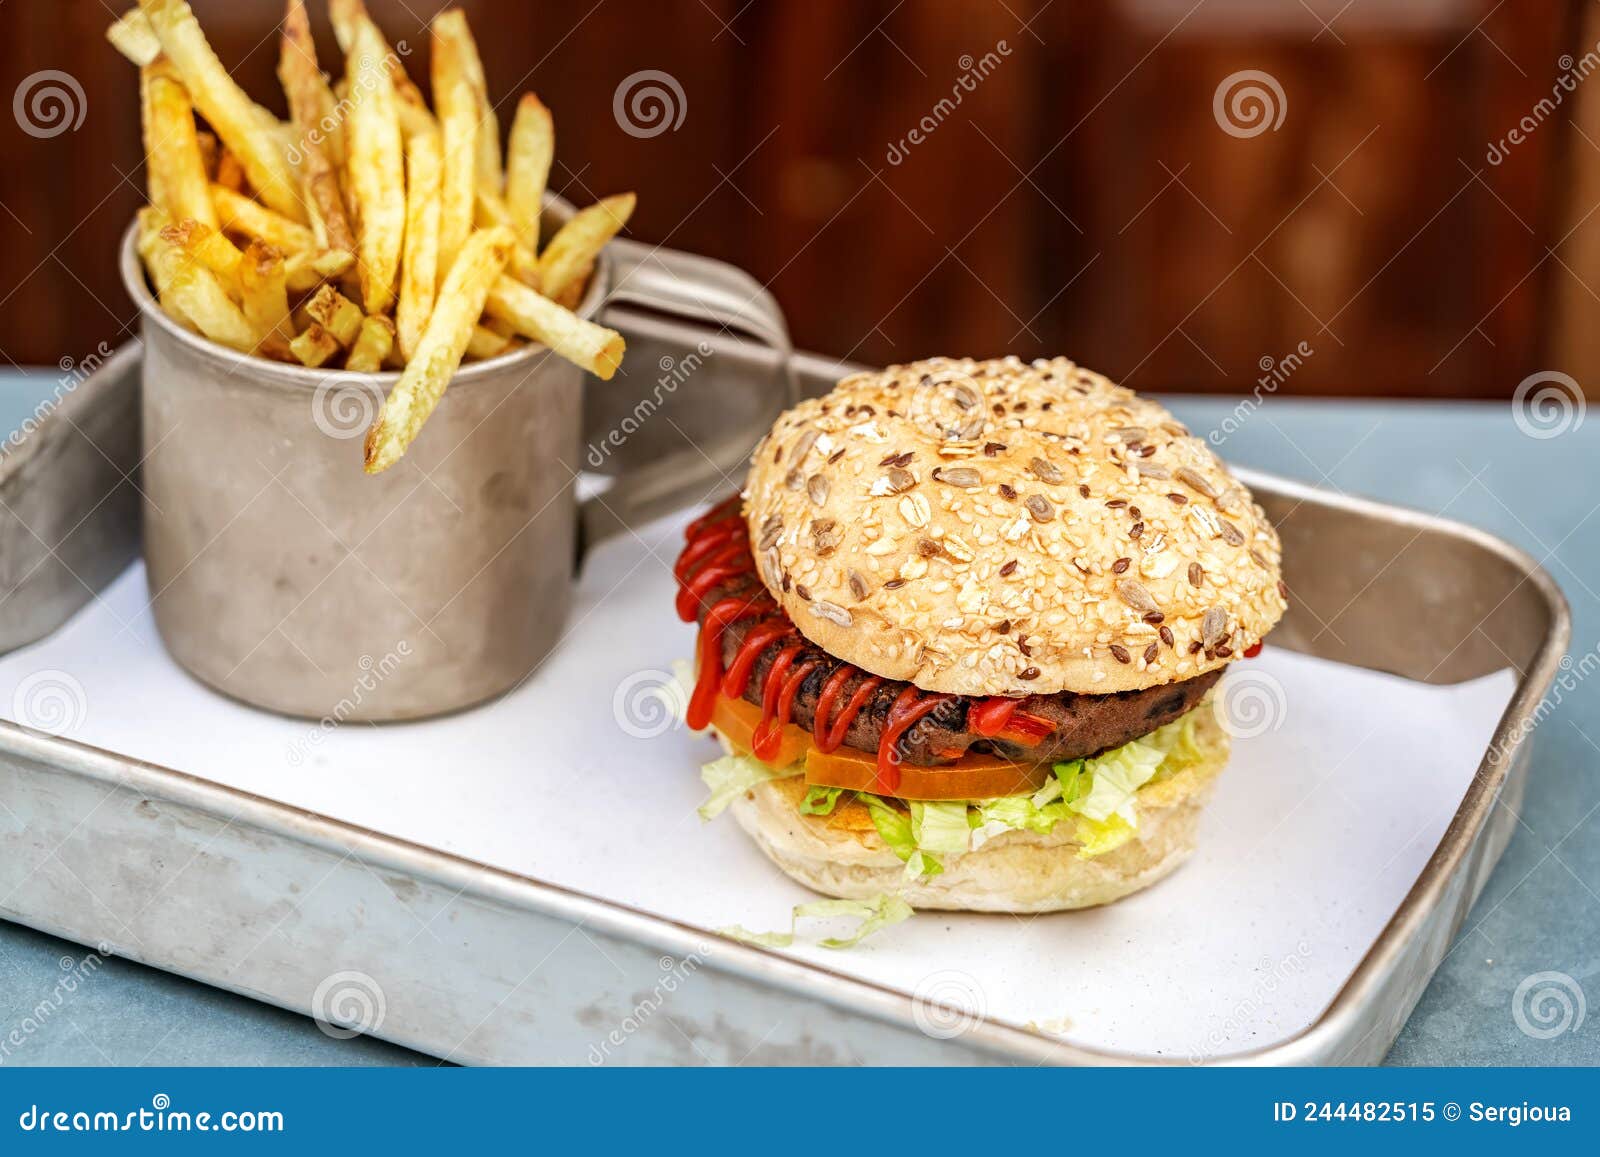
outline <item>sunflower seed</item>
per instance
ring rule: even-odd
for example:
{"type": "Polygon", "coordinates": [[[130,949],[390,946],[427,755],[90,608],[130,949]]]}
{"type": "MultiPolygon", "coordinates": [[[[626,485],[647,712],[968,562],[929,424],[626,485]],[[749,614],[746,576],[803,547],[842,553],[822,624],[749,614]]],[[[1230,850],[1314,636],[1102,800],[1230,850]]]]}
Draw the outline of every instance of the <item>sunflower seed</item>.
{"type": "Polygon", "coordinates": [[[1222,538],[1227,544],[1237,547],[1243,545],[1246,541],[1241,531],[1229,520],[1218,520],[1222,538]]]}
{"type": "Polygon", "coordinates": [[[797,466],[805,459],[815,445],[820,435],[821,431],[813,427],[806,430],[796,442],[790,452],[788,460],[792,465],[797,466]]]}
{"type": "Polygon", "coordinates": [[[1176,471],[1177,478],[1205,496],[1214,500],[1220,492],[1213,483],[1191,467],[1183,466],[1176,471]]]}
{"type": "Polygon", "coordinates": [[[1039,480],[1048,484],[1058,484],[1062,482],[1062,475],[1059,469],[1046,460],[1040,457],[1033,457],[1029,464],[1029,469],[1039,480]]]}
{"type": "Polygon", "coordinates": [[[937,468],[932,472],[932,476],[935,480],[955,487],[968,489],[977,487],[982,485],[982,477],[978,471],[970,468],[958,467],[954,468],[937,468]]]}
{"type": "Polygon", "coordinates": [[[1224,638],[1228,614],[1222,607],[1211,607],[1202,615],[1201,628],[1201,641],[1208,650],[1212,649],[1224,638]]]}
{"type": "Polygon", "coordinates": [[[1148,432],[1143,426],[1126,426],[1113,429],[1110,433],[1115,439],[1127,443],[1142,442],[1147,436],[1148,432]]]}
{"type": "Polygon", "coordinates": [[[1167,468],[1154,464],[1141,463],[1137,467],[1139,474],[1144,477],[1160,480],[1167,480],[1171,478],[1171,473],[1167,468]]]}
{"type": "Polygon", "coordinates": [[[792,491],[799,491],[804,484],[805,479],[801,470],[797,468],[791,468],[786,474],[784,480],[785,487],[792,491]]]}
{"type": "Polygon", "coordinates": [[[830,555],[838,546],[842,540],[842,533],[837,528],[836,521],[830,520],[813,521],[810,528],[815,553],[822,556],[830,555]]]}
{"type": "Polygon", "coordinates": [[[848,584],[853,595],[857,601],[865,600],[870,590],[864,578],[856,570],[852,569],[848,573],[848,584]]]}
{"type": "Polygon", "coordinates": [[[764,523],[761,536],[757,545],[758,551],[765,551],[774,546],[781,534],[783,529],[781,521],[778,517],[774,516],[764,523]]]}
{"type": "Polygon", "coordinates": [[[1190,562],[1187,572],[1187,578],[1191,585],[1197,588],[1202,585],[1204,577],[1204,568],[1197,562],[1190,562]]]}
{"type": "Polygon", "coordinates": [[[1030,493],[1024,501],[1025,506],[1033,518],[1038,522],[1043,523],[1051,521],[1055,516],[1055,510],[1051,503],[1042,496],[1030,493]]]}
{"type": "Polygon", "coordinates": [[[903,519],[912,527],[919,528],[926,526],[930,513],[928,502],[921,494],[911,494],[901,498],[898,509],[903,519]]]}
{"type": "Polygon", "coordinates": [[[819,507],[825,505],[828,497],[830,486],[827,478],[820,474],[814,474],[807,480],[807,492],[813,504],[819,507]]]}
{"type": "Polygon", "coordinates": [[[853,623],[853,617],[848,610],[833,603],[818,599],[810,604],[810,609],[812,613],[842,627],[850,627],[853,623]]]}
{"type": "Polygon", "coordinates": [[[889,469],[887,476],[888,485],[891,493],[903,493],[915,486],[916,480],[913,474],[908,470],[897,466],[889,469]]]}
{"type": "Polygon", "coordinates": [[[1127,605],[1141,614],[1159,613],[1159,606],[1146,588],[1136,580],[1129,578],[1123,578],[1116,585],[1117,594],[1127,605]]]}

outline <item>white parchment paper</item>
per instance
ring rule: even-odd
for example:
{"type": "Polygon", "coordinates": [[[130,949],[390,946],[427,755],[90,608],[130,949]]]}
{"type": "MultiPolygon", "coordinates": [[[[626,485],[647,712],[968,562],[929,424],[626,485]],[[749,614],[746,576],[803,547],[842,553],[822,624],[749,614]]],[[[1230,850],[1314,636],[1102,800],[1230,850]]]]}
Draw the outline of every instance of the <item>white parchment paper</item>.
{"type": "MultiPolygon", "coordinates": [[[[1094,1047],[1190,1060],[1275,1044],[1315,1022],[1392,914],[1443,834],[1515,685],[1509,670],[1455,687],[1432,687],[1270,648],[1258,659],[1236,665],[1233,713],[1241,731],[1193,859],[1163,884],[1105,909],[1039,917],[921,914],[844,953],[799,944],[794,954],[861,977],[1094,1047]]],[[[673,615],[671,567],[685,518],[673,518],[604,546],[587,565],[566,642],[523,687],[492,705],[443,720],[396,726],[345,725],[331,730],[249,709],[203,688],[167,658],[148,613],[143,568],[134,567],[52,638],[0,660],[0,712],[40,722],[28,699],[46,689],[66,698],[68,737],[708,929],[736,923],[757,931],[787,927],[790,906],[815,898],[771,867],[727,815],[703,825],[698,764],[716,754],[712,741],[670,722],[650,692],[692,648],[693,631],[673,615]]]]}

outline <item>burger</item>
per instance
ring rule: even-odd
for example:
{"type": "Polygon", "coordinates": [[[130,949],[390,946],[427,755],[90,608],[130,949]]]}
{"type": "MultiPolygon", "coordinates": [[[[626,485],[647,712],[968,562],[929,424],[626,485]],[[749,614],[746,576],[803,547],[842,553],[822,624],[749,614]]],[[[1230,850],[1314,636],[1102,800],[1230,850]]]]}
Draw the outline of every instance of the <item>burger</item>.
{"type": "Polygon", "coordinates": [[[787,411],[755,450],[745,490],[692,522],[676,567],[679,617],[700,625],[687,724],[714,731],[728,753],[705,767],[708,817],[728,808],[778,868],[813,891],[854,901],[895,894],[913,907],[1033,913],[1103,904],[1149,886],[1175,869],[1193,850],[1199,816],[1229,755],[1229,736],[1213,699],[1225,666],[1254,656],[1286,608],[1278,535],[1245,487],[1163,407],[1069,361],[934,359],[846,377],[832,392],[787,411]]]}

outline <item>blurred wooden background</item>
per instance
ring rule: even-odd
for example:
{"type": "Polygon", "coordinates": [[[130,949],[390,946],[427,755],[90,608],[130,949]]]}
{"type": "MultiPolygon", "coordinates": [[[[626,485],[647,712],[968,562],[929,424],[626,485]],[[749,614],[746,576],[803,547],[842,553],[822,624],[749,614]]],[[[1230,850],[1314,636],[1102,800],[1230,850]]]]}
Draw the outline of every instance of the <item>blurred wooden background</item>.
{"type": "MultiPolygon", "coordinates": [[[[1307,348],[1284,393],[1507,397],[1520,378],[1560,357],[1577,377],[1600,355],[1590,319],[1600,281],[1600,180],[1600,79],[1538,112],[1600,34],[1590,0],[946,0],[463,0],[505,114],[524,87],[537,90],[557,116],[557,186],[578,202],[631,187],[641,194],[633,235],[733,261],[772,285],[804,347],[876,362],[934,354],[1067,354],[1145,390],[1248,391],[1268,364],[1307,348]],[[618,86],[643,69],[668,73],[683,90],[682,125],[648,138],[627,133],[612,112],[618,86]],[[1280,126],[1250,137],[1222,131],[1212,105],[1223,79],[1246,69],[1267,73],[1282,90],[1280,126]],[[1493,164],[1488,150],[1526,116],[1537,126],[1493,164]]],[[[0,126],[0,352],[14,364],[56,363],[128,334],[132,313],[115,273],[115,245],[142,194],[135,73],[102,39],[112,13],[101,0],[12,0],[0,7],[1,79],[16,104],[37,72],[59,69],[82,89],[82,124],[53,136],[26,132],[16,116],[0,126]]],[[[219,54],[253,95],[279,111],[276,0],[194,0],[219,54]]],[[[431,0],[368,0],[372,12],[426,81],[426,18],[445,5],[431,0]]],[[[320,0],[310,0],[328,71],[340,71],[320,0]]]]}

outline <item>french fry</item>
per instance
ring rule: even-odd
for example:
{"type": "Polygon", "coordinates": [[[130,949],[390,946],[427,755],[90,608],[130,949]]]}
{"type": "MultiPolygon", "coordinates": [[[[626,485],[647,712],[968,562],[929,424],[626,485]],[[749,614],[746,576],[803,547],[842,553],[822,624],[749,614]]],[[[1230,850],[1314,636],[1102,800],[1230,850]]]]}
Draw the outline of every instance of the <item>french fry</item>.
{"type": "Polygon", "coordinates": [[[265,241],[281,252],[290,253],[316,248],[315,236],[307,226],[294,222],[220,183],[210,185],[211,198],[220,227],[225,231],[265,241]]]}
{"type": "Polygon", "coordinates": [[[406,146],[407,188],[407,214],[398,303],[394,319],[401,356],[408,360],[414,355],[432,311],[439,280],[438,274],[441,164],[441,136],[434,131],[411,136],[406,146]]]}
{"type": "Polygon", "coordinates": [[[475,217],[476,153],[480,121],[477,99],[461,57],[459,40],[443,33],[439,26],[443,17],[435,20],[431,35],[431,81],[434,103],[440,124],[442,155],[439,234],[438,277],[442,281],[471,230],[475,217]]]}
{"type": "Polygon", "coordinates": [[[249,244],[239,265],[238,280],[240,286],[242,312],[255,331],[258,351],[279,360],[287,360],[291,357],[290,343],[295,335],[290,323],[285,264],[281,253],[264,242],[257,240],[249,244]]]}
{"type": "Polygon", "coordinates": [[[358,24],[347,58],[347,76],[362,95],[351,99],[348,120],[348,181],[358,224],[357,251],[362,300],[367,313],[383,313],[394,303],[396,278],[401,258],[406,213],[402,139],[392,78],[385,63],[386,47],[374,25],[367,21],[358,24]]]}
{"type": "Polygon", "coordinates": [[[383,47],[383,58],[398,98],[403,104],[426,111],[427,106],[424,97],[406,72],[400,56],[388,44],[366,10],[363,0],[329,0],[329,14],[341,52],[348,54],[363,26],[376,36],[383,47]]]}
{"type": "Polygon", "coordinates": [[[309,368],[319,368],[338,354],[341,348],[338,342],[319,325],[314,323],[294,338],[290,345],[291,352],[298,361],[309,368]]]}
{"type": "Polygon", "coordinates": [[[637,200],[632,192],[608,197],[574,214],[551,239],[540,259],[541,292],[553,299],[558,299],[572,287],[581,285],[599,252],[625,225],[637,200]]]}
{"type": "MultiPolygon", "coordinates": [[[[475,220],[478,227],[483,228],[502,226],[516,232],[512,215],[504,199],[481,185],[475,189],[475,220]]],[[[539,263],[532,250],[518,241],[508,267],[512,275],[536,290],[541,286],[539,263]]]]}
{"type": "Polygon", "coordinates": [[[286,263],[286,277],[290,293],[308,293],[327,280],[338,278],[350,271],[355,265],[354,254],[344,251],[331,251],[303,250],[288,256],[286,263]]]}
{"type": "Polygon", "coordinates": [[[512,342],[510,337],[479,324],[474,326],[467,347],[467,354],[476,359],[485,359],[494,357],[506,351],[512,342]]]}
{"type": "Polygon", "coordinates": [[[498,228],[474,232],[461,249],[442,286],[439,298],[417,349],[366,436],[365,468],[368,473],[380,473],[399,460],[439,401],[460,363],[491,288],[501,277],[515,240],[510,230],[498,228]]]}
{"type": "Polygon", "coordinates": [[[191,218],[169,224],[161,230],[164,241],[182,248],[216,274],[231,297],[237,298],[240,292],[239,283],[240,268],[243,257],[239,249],[220,233],[191,218]]]}
{"type": "Polygon", "coordinates": [[[342,121],[334,114],[333,95],[317,63],[309,22],[302,0],[288,0],[278,72],[289,106],[292,126],[297,136],[289,157],[296,162],[306,207],[317,241],[325,248],[355,251],[355,236],[346,217],[334,161],[344,155],[342,121]]]}
{"type": "Polygon", "coordinates": [[[210,198],[204,163],[190,100],[176,70],[165,57],[159,56],[141,70],[141,93],[143,109],[143,127],[151,201],[168,210],[175,218],[191,218],[215,230],[218,220],[210,198]]]}
{"type": "Polygon", "coordinates": [[[477,182],[498,195],[504,189],[498,121],[487,94],[486,78],[477,46],[462,10],[453,8],[436,16],[430,24],[434,52],[438,52],[441,40],[449,44],[455,63],[474,94],[478,120],[478,130],[475,137],[474,162],[477,182]]]}
{"type": "Polygon", "coordinates": [[[125,58],[142,68],[152,63],[161,51],[160,42],[141,9],[134,7],[126,12],[106,29],[106,38],[125,58]]]}
{"type": "Polygon", "coordinates": [[[620,364],[625,348],[624,340],[617,332],[589,322],[510,277],[502,276],[492,287],[485,305],[488,315],[510,323],[517,333],[544,344],[557,354],[607,381],[611,378],[620,364]]]}
{"type": "Polygon", "coordinates": [[[236,156],[230,151],[223,147],[218,158],[214,183],[219,184],[237,193],[244,194],[247,182],[243,167],[236,156]]]}
{"type": "Polygon", "coordinates": [[[155,287],[158,300],[165,311],[181,324],[192,330],[197,328],[172,298],[165,265],[155,260],[161,231],[172,226],[170,214],[157,206],[145,206],[136,213],[137,228],[136,247],[155,287]]]}
{"type": "Polygon", "coordinates": [[[387,317],[377,315],[364,318],[357,337],[347,356],[345,368],[353,372],[378,372],[391,351],[395,339],[396,327],[387,317]]]}
{"type": "Polygon", "coordinates": [[[553,120],[548,109],[533,93],[526,93],[520,98],[509,136],[506,158],[505,199],[519,242],[531,252],[538,252],[542,204],[553,156],[554,140],[553,120]]]}
{"type": "Polygon", "coordinates": [[[292,170],[285,155],[281,134],[268,129],[269,116],[239,88],[217,58],[185,0],[140,0],[140,6],[165,53],[181,76],[195,106],[243,166],[250,183],[268,206],[294,221],[305,220],[292,170]]]}
{"type": "Polygon", "coordinates": [[[206,174],[208,182],[214,180],[218,168],[221,151],[220,143],[214,134],[208,131],[197,131],[196,135],[197,143],[201,154],[203,168],[206,174]]]}
{"type": "Polygon", "coordinates": [[[341,347],[348,348],[356,341],[364,317],[358,307],[331,285],[323,284],[295,311],[295,319],[302,326],[318,325],[335,339],[341,347]]]}
{"type": "Polygon", "coordinates": [[[154,227],[159,218],[141,218],[140,249],[163,303],[169,300],[179,315],[190,322],[206,337],[240,351],[249,352],[256,346],[255,332],[239,308],[229,296],[216,275],[182,247],[174,244],[164,236],[165,228],[154,227]]]}

